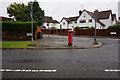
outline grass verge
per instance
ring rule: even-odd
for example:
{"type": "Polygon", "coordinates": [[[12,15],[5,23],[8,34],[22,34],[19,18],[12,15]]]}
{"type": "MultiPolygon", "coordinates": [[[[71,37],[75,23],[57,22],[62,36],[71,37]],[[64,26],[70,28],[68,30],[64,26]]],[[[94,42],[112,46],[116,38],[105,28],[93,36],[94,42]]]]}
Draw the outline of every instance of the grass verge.
{"type": "MultiPolygon", "coordinates": [[[[33,48],[35,47],[29,46],[27,46],[31,44],[31,41],[2,41],[1,43],[0,41],[0,45],[2,42],[2,48],[33,48]]],[[[39,44],[37,43],[39,42],[34,42],[35,45],[39,44]]]]}

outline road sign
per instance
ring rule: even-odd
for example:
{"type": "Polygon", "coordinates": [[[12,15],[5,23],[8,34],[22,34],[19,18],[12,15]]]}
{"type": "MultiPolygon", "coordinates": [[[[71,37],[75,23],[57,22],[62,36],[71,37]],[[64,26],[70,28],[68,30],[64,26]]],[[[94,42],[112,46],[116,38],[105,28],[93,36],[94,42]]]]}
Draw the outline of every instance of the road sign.
{"type": "Polygon", "coordinates": [[[27,33],[27,36],[32,36],[32,33],[27,33]]]}
{"type": "Polygon", "coordinates": [[[118,33],[114,32],[111,32],[110,34],[114,34],[114,35],[118,33]]]}

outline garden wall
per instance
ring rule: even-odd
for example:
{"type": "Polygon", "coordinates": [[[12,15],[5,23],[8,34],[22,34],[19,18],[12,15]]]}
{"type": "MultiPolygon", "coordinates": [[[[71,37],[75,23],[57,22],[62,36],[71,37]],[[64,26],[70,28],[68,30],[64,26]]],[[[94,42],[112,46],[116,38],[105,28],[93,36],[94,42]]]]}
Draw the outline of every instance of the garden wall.
{"type": "Polygon", "coordinates": [[[4,40],[11,41],[20,41],[31,40],[31,37],[28,37],[27,34],[29,32],[21,31],[14,31],[12,32],[8,31],[4,31],[6,32],[2,32],[2,40],[6,41],[4,40]]]}
{"type": "MultiPolygon", "coordinates": [[[[111,36],[116,37],[120,37],[120,29],[98,29],[96,30],[97,36],[105,36],[103,37],[108,36],[110,37],[111,36]],[[113,33],[117,32],[116,33],[116,34],[113,33]]],[[[75,33],[75,35],[81,35],[90,36],[94,36],[94,34],[95,30],[93,29],[81,29],[77,30],[76,28],[75,33]]]]}
{"type": "Polygon", "coordinates": [[[43,29],[41,30],[43,34],[68,34],[68,30],[71,30],[69,29],[43,29]]]}

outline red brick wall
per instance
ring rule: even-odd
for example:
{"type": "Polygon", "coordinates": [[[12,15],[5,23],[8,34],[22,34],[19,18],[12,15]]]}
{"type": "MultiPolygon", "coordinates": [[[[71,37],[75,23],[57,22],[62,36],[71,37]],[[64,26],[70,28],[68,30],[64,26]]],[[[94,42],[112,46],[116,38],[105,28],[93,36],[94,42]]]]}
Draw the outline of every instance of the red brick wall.
{"type": "Polygon", "coordinates": [[[27,37],[27,33],[29,32],[22,31],[18,31],[10,32],[6,31],[8,32],[2,32],[2,40],[15,41],[29,40],[31,40],[31,37],[27,37]]]}
{"type": "Polygon", "coordinates": [[[42,29],[41,32],[42,30],[43,34],[49,34],[47,33],[52,34],[68,34],[68,30],[71,30],[69,29],[53,29],[55,30],[48,29],[50,30],[46,29],[42,29]]]}
{"type": "MultiPolygon", "coordinates": [[[[111,36],[120,37],[120,30],[116,29],[98,29],[96,30],[97,32],[97,36],[111,36]],[[118,34],[115,35],[111,35],[110,33],[112,32],[116,32],[118,34]]],[[[75,35],[83,35],[90,36],[94,36],[94,34],[95,30],[93,29],[81,29],[79,30],[75,30],[75,35]]]]}

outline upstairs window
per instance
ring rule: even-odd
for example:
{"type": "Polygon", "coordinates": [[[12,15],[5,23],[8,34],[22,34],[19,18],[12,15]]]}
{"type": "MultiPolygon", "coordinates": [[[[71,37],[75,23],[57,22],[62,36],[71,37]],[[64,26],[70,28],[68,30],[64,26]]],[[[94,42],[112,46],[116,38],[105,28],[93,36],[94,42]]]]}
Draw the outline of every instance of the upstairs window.
{"type": "Polygon", "coordinates": [[[92,22],[92,19],[89,19],[88,22],[92,22]]]}
{"type": "Polygon", "coordinates": [[[63,25],[65,25],[65,22],[63,22],[63,25]]]}
{"type": "Polygon", "coordinates": [[[84,19],[80,20],[80,23],[86,23],[86,21],[87,20],[84,19]]]}
{"type": "Polygon", "coordinates": [[[84,12],[84,16],[85,18],[85,14],[84,12]]]}
{"type": "Polygon", "coordinates": [[[53,26],[53,24],[50,25],[53,26]]]}
{"type": "Polygon", "coordinates": [[[73,22],[70,22],[71,25],[73,22]]]}

